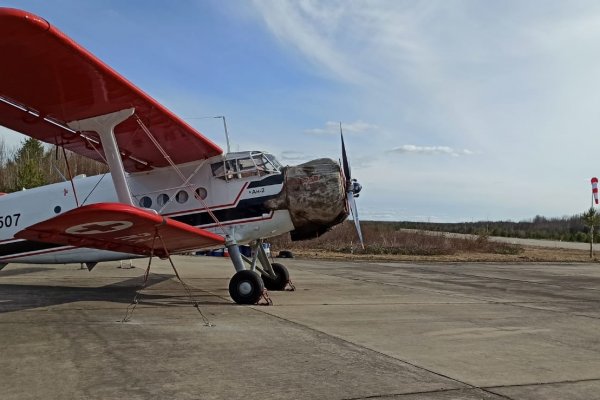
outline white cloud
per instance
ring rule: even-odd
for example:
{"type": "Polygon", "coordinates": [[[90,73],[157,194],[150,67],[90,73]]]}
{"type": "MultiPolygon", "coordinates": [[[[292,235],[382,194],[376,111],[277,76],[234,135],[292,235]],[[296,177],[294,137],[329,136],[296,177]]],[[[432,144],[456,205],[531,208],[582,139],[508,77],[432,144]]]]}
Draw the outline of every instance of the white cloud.
{"type": "Polygon", "coordinates": [[[282,0],[255,0],[253,3],[269,29],[287,48],[296,50],[317,69],[313,71],[325,75],[334,79],[361,85],[385,81],[390,77],[412,70],[421,70],[435,62],[435,57],[428,44],[421,34],[419,28],[434,30],[430,23],[431,16],[438,12],[444,13],[453,9],[440,3],[422,2],[409,3],[393,0],[382,0],[366,2],[354,2],[342,0],[332,0],[325,2],[317,0],[290,1],[282,0]]]}
{"type": "Polygon", "coordinates": [[[391,153],[406,154],[433,155],[449,155],[455,157],[463,155],[470,155],[474,154],[471,150],[465,149],[455,149],[451,147],[445,146],[419,146],[408,144],[399,146],[387,151],[391,153]]]}
{"type": "Polygon", "coordinates": [[[372,155],[361,155],[356,157],[350,158],[350,165],[354,174],[355,171],[361,170],[372,167],[374,165],[378,163],[379,157],[372,155]]]}
{"type": "Polygon", "coordinates": [[[338,49],[337,40],[347,29],[346,24],[348,15],[348,8],[353,8],[352,3],[335,1],[327,4],[311,0],[299,1],[269,1],[257,0],[253,3],[259,11],[266,24],[275,36],[286,45],[290,45],[304,55],[311,64],[325,67],[324,72],[343,80],[351,81],[356,80],[363,81],[369,77],[354,66],[353,58],[338,49]]]}
{"type": "Polygon", "coordinates": [[[287,150],[280,152],[280,156],[279,159],[283,161],[301,162],[309,160],[311,157],[301,152],[288,150],[287,150]]]}
{"type": "MultiPolygon", "coordinates": [[[[376,125],[372,124],[359,120],[351,123],[342,122],[341,125],[343,133],[358,134],[372,133],[378,130],[380,128],[376,125]]],[[[315,128],[306,130],[305,133],[315,135],[325,135],[340,134],[340,122],[330,121],[326,121],[324,128],[315,128]]]]}

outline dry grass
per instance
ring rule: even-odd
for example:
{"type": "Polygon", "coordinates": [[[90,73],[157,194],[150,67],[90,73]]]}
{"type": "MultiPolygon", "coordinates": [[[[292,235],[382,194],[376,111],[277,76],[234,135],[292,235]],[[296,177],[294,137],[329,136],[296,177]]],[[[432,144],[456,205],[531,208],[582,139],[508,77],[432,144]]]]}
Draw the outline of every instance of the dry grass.
{"type": "Polygon", "coordinates": [[[598,262],[598,259],[590,260],[588,251],[567,249],[524,246],[490,241],[487,237],[457,238],[447,236],[442,233],[436,234],[413,231],[396,231],[388,225],[366,222],[363,227],[366,247],[363,251],[357,243],[357,237],[352,223],[347,222],[338,226],[318,239],[299,242],[291,242],[288,235],[281,236],[271,241],[273,254],[277,254],[281,250],[292,250],[296,257],[337,260],[370,261],[439,262],[445,263],[462,262],[501,262],[510,263],[533,262],[566,262],[581,263],[598,262]]]}
{"type": "Polygon", "coordinates": [[[275,252],[285,249],[294,251],[298,253],[316,251],[334,254],[352,254],[362,256],[449,256],[472,253],[481,254],[516,255],[522,252],[522,247],[517,245],[489,241],[487,237],[462,238],[448,237],[442,233],[438,234],[411,232],[396,230],[385,224],[369,223],[363,224],[363,233],[365,245],[364,251],[360,246],[353,223],[346,221],[320,237],[309,241],[293,242],[285,235],[272,239],[271,243],[275,252]]]}
{"type": "Polygon", "coordinates": [[[549,263],[583,263],[598,262],[598,259],[590,260],[589,255],[586,251],[554,248],[544,248],[524,246],[519,254],[480,253],[478,252],[459,252],[449,255],[415,255],[389,254],[385,255],[363,254],[353,254],[313,249],[293,249],[294,256],[298,258],[311,259],[334,260],[369,261],[400,262],[421,262],[452,263],[477,262],[494,263],[534,263],[538,262],[549,263]]]}

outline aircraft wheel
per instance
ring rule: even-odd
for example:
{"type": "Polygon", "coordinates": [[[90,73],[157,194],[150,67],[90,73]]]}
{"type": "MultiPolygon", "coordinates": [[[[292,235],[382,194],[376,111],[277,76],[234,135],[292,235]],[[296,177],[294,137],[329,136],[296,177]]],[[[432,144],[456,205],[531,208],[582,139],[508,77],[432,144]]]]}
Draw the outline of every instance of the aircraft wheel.
{"type": "Polygon", "coordinates": [[[278,255],[277,257],[280,258],[294,258],[293,254],[291,251],[287,250],[281,250],[278,255]]]}
{"type": "Polygon", "coordinates": [[[284,265],[277,263],[273,263],[272,266],[276,276],[276,279],[272,279],[272,278],[266,275],[261,275],[264,285],[268,290],[279,291],[284,290],[287,285],[289,281],[289,273],[287,269],[284,265]]]}
{"type": "Polygon", "coordinates": [[[257,273],[249,270],[243,270],[237,272],[231,279],[229,285],[229,290],[231,298],[238,304],[256,304],[259,300],[262,294],[264,287],[263,282],[257,273]]]}

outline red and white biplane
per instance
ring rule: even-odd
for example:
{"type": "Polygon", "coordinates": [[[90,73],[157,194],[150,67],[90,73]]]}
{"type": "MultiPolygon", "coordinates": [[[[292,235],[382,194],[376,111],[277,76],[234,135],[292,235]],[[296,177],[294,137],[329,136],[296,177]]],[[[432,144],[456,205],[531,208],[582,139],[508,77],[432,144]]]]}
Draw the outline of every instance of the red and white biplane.
{"type": "Polygon", "coordinates": [[[329,159],[318,159],[296,166],[283,166],[270,154],[260,151],[225,153],[215,144],[42,18],[21,10],[0,7],[0,125],[37,139],[107,164],[111,174],[92,177],[77,177],[63,182],[0,196],[0,269],[10,262],[39,263],[85,263],[90,270],[97,262],[150,256],[167,257],[172,254],[226,246],[236,271],[229,285],[230,294],[236,303],[252,304],[259,300],[264,288],[282,291],[290,278],[283,265],[269,263],[262,245],[264,239],[291,231],[292,240],[314,238],[346,219],[350,211],[356,212],[355,200],[361,187],[351,176],[342,137],[342,164],[329,159]],[[243,257],[237,246],[241,244],[251,244],[255,255],[252,259],[243,257]]]}

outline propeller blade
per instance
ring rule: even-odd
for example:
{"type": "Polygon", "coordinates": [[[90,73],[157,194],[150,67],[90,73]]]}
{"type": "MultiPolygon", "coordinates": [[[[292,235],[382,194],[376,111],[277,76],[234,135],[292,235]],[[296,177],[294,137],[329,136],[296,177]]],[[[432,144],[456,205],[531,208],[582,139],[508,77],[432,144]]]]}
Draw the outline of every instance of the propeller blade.
{"type": "Polygon", "coordinates": [[[365,249],[364,244],[362,233],[361,229],[358,215],[358,211],[353,192],[348,192],[347,195],[347,199],[348,203],[352,216],[359,239],[363,250],[365,249]]]}
{"type": "Polygon", "coordinates": [[[341,121],[340,123],[340,131],[342,147],[342,162],[343,170],[345,177],[348,183],[351,179],[351,173],[349,164],[346,152],[343,135],[341,121]]]}
{"type": "Polygon", "coordinates": [[[343,171],[346,181],[346,185],[345,185],[347,205],[352,215],[357,233],[363,250],[365,249],[363,238],[358,215],[358,211],[355,199],[362,188],[355,180],[353,181],[351,176],[351,172],[345,147],[341,121],[340,123],[340,133],[342,148],[342,165],[343,171]]]}

